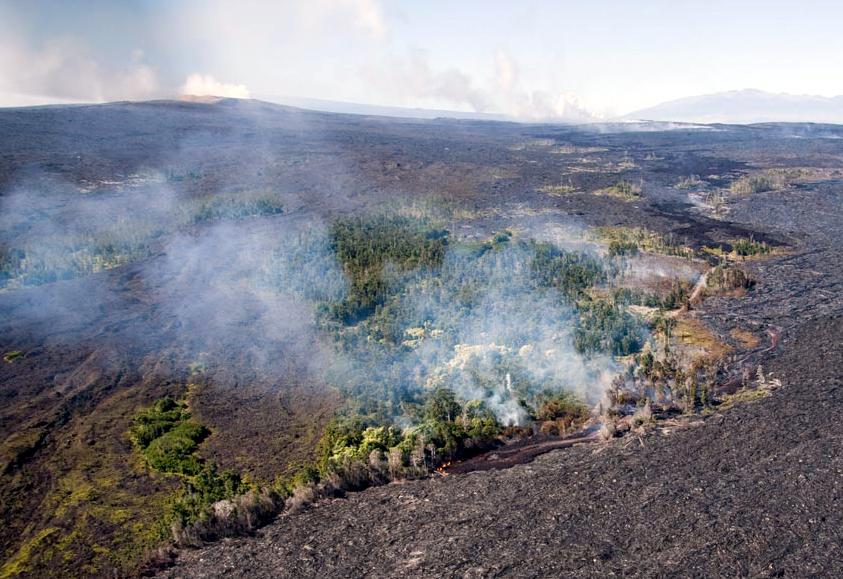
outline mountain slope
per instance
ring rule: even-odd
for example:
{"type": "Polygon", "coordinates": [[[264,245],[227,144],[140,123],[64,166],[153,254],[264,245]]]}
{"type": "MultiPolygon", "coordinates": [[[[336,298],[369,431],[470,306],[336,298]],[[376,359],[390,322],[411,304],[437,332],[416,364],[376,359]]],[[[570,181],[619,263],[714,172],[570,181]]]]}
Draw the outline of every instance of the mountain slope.
{"type": "Polygon", "coordinates": [[[625,115],[627,119],[640,119],[664,121],[675,121],[699,123],[723,123],[744,124],[766,122],[796,122],[843,123],[843,96],[827,97],[803,95],[775,94],[757,90],[741,90],[677,99],[625,115]]]}

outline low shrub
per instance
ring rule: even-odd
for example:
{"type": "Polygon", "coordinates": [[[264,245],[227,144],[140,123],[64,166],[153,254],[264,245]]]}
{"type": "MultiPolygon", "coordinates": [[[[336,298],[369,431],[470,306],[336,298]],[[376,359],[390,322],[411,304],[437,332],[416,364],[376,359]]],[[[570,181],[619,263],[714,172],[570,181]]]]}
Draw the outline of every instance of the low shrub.
{"type": "Polygon", "coordinates": [[[3,358],[6,363],[11,363],[15,360],[23,356],[23,352],[18,350],[14,350],[4,354],[3,358]]]}
{"type": "Polygon", "coordinates": [[[675,187],[678,189],[689,189],[701,186],[703,183],[699,175],[691,175],[688,177],[684,177],[679,180],[675,187]]]}
{"type": "Polygon", "coordinates": [[[133,419],[129,432],[129,437],[150,468],[161,473],[182,477],[182,488],[171,502],[170,511],[166,516],[173,539],[178,544],[189,545],[227,533],[235,533],[246,527],[250,528],[269,512],[268,500],[277,500],[254,486],[245,482],[238,473],[230,471],[219,472],[214,463],[205,461],[196,454],[199,444],[210,434],[206,427],[192,420],[186,403],[168,397],[156,401],[152,406],[137,413],[133,419]],[[221,501],[230,501],[218,507],[221,501]]]}
{"type": "Polygon", "coordinates": [[[641,251],[668,255],[672,255],[690,258],[694,255],[694,250],[683,244],[672,234],[662,235],[644,228],[638,228],[605,226],[597,228],[597,236],[599,240],[607,244],[610,257],[617,255],[634,255],[641,251]]]}
{"type": "Polygon", "coordinates": [[[756,255],[761,255],[770,253],[772,249],[767,243],[757,241],[751,236],[748,238],[741,238],[734,241],[732,245],[735,254],[742,257],[746,257],[756,255]]]}
{"type": "Polygon", "coordinates": [[[632,417],[632,423],[633,427],[639,427],[651,424],[654,420],[651,404],[649,400],[645,400],[636,410],[632,417]]]}
{"type": "Polygon", "coordinates": [[[687,306],[690,296],[690,285],[682,280],[674,279],[671,284],[671,288],[665,297],[661,301],[661,307],[668,310],[678,309],[687,306]]]}
{"type": "Polygon", "coordinates": [[[184,421],[168,431],[153,439],[142,452],[151,467],[162,472],[189,475],[195,475],[200,472],[201,464],[198,458],[194,454],[200,442],[207,436],[208,432],[205,427],[194,422],[184,421]]]}
{"type": "Polygon", "coordinates": [[[536,418],[541,421],[556,421],[560,420],[575,423],[584,421],[588,416],[588,410],[586,405],[578,398],[568,393],[556,393],[548,392],[542,394],[539,399],[540,402],[536,414],[536,418]]]}
{"type": "Polygon", "coordinates": [[[628,240],[612,239],[608,245],[608,253],[609,257],[622,256],[633,256],[638,255],[639,251],[638,244],[632,240],[628,240]]]}
{"type": "Polygon", "coordinates": [[[234,194],[218,195],[185,204],[185,210],[188,214],[188,220],[195,224],[226,219],[235,220],[282,214],[284,209],[280,201],[274,195],[234,194]]]}
{"type": "Polygon", "coordinates": [[[206,505],[203,511],[203,516],[191,520],[187,517],[177,517],[171,524],[171,534],[177,544],[187,546],[199,546],[204,542],[222,537],[235,536],[250,533],[271,520],[277,513],[281,503],[278,495],[269,490],[257,490],[253,489],[241,494],[232,496],[206,505]]]}
{"type": "Polygon", "coordinates": [[[750,276],[742,269],[736,266],[729,264],[721,264],[712,269],[708,274],[706,280],[706,288],[711,290],[720,291],[730,291],[738,289],[748,289],[752,287],[754,283],[750,276]]]}
{"type": "Polygon", "coordinates": [[[139,413],[134,417],[129,433],[130,438],[136,446],[150,467],[161,472],[174,474],[195,475],[201,471],[201,464],[195,453],[198,445],[209,433],[205,427],[191,420],[186,404],[176,401],[171,398],[165,398],[158,401],[150,408],[139,413]]]}
{"type": "Polygon", "coordinates": [[[626,201],[630,201],[642,198],[642,189],[641,185],[637,185],[624,180],[622,180],[609,187],[596,191],[595,194],[613,197],[626,201]]]}
{"type": "Polygon", "coordinates": [[[784,181],[782,177],[769,173],[763,174],[745,175],[731,183],[730,190],[733,194],[740,195],[746,195],[760,193],[780,189],[783,187],[784,181]]]}

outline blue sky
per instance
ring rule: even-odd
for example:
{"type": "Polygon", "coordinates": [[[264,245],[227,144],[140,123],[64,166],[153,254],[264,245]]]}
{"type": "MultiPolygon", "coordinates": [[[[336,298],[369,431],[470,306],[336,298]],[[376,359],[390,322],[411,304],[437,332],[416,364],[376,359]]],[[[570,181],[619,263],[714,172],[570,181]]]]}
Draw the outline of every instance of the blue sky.
{"type": "Polygon", "coordinates": [[[320,0],[277,2],[250,0],[115,1],[95,0],[0,0],[0,106],[53,102],[173,97],[183,92],[209,92],[252,97],[297,96],[377,104],[505,113],[529,119],[586,114],[618,115],[674,98],[743,88],[828,96],[843,94],[843,36],[838,29],[843,20],[843,3],[824,0],[786,1],[725,0],[707,1],[458,1],[320,0]]]}

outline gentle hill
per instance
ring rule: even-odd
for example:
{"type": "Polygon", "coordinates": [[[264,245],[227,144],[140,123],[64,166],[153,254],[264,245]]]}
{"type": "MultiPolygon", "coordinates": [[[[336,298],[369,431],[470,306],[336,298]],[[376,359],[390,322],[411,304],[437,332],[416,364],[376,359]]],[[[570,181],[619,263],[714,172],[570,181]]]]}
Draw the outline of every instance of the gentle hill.
{"type": "Polygon", "coordinates": [[[720,123],[745,124],[767,122],[786,122],[843,123],[843,96],[829,97],[802,95],[777,94],[756,90],[740,90],[683,98],[667,102],[625,115],[626,119],[639,119],[699,123],[720,123]]]}

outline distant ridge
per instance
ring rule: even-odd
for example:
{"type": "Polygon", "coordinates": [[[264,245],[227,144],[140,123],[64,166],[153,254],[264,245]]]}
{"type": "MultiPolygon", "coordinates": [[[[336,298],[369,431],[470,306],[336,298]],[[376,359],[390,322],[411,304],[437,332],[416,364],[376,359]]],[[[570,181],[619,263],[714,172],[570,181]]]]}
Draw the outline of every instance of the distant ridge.
{"type": "Polygon", "coordinates": [[[223,97],[216,96],[210,95],[181,95],[178,99],[179,101],[186,102],[205,104],[216,104],[226,99],[223,97]]]}
{"type": "Polygon", "coordinates": [[[518,120],[503,114],[448,110],[379,105],[312,98],[279,96],[275,95],[259,95],[260,100],[313,111],[363,115],[368,116],[380,116],[413,119],[427,119],[446,118],[455,119],[518,122],[518,120]]]}
{"type": "Polygon", "coordinates": [[[683,98],[670,101],[625,115],[624,119],[666,121],[696,123],[719,123],[744,124],[774,122],[803,122],[843,124],[843,96],[828,97],[779,93],[772,93],[750,89],[683,98]]]}
{"type": "MultiPolygon", "coordinates": [[[[321,113],[402,119],[413,121],[433,120],[450,121],[515,123],[529,125],[561,125],[600,132],[618,132],[716,129],[715,124],[794,124],[843,126],[843,96],[828,97],[775,94],[754,90],[743,90],[677,99],[619,117],[603,119],[522,119],[501,114],[384,106],[300,98],[237,98],[208,95],[184,95],[174,98],[145,100],[80,103],[76,102],[0,107],[0,111],[127,106],[219,107],[240,110],[285,111],[289,113],[321,113]]],[[[805,130],[816,131],[817,127],[806,127],[805,130]]]]}

